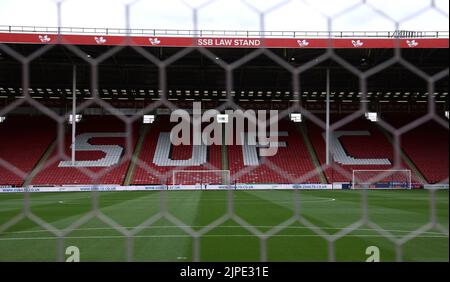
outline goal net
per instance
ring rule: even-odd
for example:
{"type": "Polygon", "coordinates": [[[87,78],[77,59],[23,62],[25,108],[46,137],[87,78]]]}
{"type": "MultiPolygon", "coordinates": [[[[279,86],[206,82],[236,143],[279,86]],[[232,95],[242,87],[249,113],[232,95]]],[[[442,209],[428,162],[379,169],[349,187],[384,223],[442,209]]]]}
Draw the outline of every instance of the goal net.
{"type": "Polygon", "coordinates": [[[199,185],[197,184],[206,185],[228,185],[230,181],[230,170],[174,170],[173,173],[173,185],[199,185]]]}
{"type": "Polygon", "coordinates": [[[352,177],[352,188],[355,189],[411,189],[411,170],[353,170],[352,177]]]}

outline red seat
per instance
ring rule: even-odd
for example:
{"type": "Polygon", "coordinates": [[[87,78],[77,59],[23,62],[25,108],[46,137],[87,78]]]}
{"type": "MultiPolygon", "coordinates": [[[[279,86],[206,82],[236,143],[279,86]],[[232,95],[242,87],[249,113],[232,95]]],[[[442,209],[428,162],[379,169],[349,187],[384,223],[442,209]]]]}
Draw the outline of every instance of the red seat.
{"type": "MultiPolygon", "coordinates": [[[[45,165],[46,167],[35,176],[32,182],[33,185],[53,185],[88,184],[122,184],[126,175],[128,167],[130,162],[122,159],[120,164],[110,167],[89,167],[83,168],[93,173],[101,173],[107,171],[105,174],[97,179],[93,179],[75,167],[57,167],[62,159],[58,157],[58,151],[56,148],[45,165]],[[50,163],[53,158],[56,158],[56,162],[50,163]]],[[[125,124],[120,120],[113,117],[84,117],[81,123],[77,124],[77,134],[92,132],[125,132],[125,124]]],[[[123,154],[125,153],[126,143],[126,138],[115,138],[94,138],[89,141],[92,145],[118,145],[124,148],[123,154]]],[[[76,161],[89,160],[96,160],[103,157],[104,153],[99,151],[76,152],[76,161]]],[[[71,145],[71,135],[70,130],[66,134],[64,148],[65,155],[70,158],[71,154],[70,143],[71,145]]],[[[137,139],[137,125],[132,126],[131,141],[131,153],[134,149],[135,143],[137,139]]]]}
{"type": "MultiPolygon", "coordinates": [[[[412,129],[401,136],[401,142],[404,152],[409,156],[412,161],[425,177],[428,183],[435,183],[445,181],[448,183],[449,171],[449,160],[448,156],[449,152],[449,139],[448,130],[432,120],[412,129]]],[[[397,127],[400,127],[418,119],[421,116],[388,115],[386,118],[388,122],[397,127]]]]}
{"type": "MultiPolygon", "coordinates": [[[[18,117],[10,116],[2,123],[0,123],[0,158],[24,172],[29,174],[51,143],[56,137],[56,122],[49,118],[45,117],[27,117],[29,116],[18,117]]],[[[4,185],[21,186],[24,181],[21,177],[15,174],[4,167],[0,166],[0,185],[4,185]]]]}
{"type": "MultiPolygon", "coordinates": [[[[367,120],[363,116],[341,127],[336,131],[368,131],[371,136],[343,136],[339,139],[342,145],[349,156],[359,159],[389,159],[392,165],[344,165],[334,162],[334,165],[338,167],[345,172],[341,173],[338,169],[329,168],[325,170],[325,174],[329,182],[348,182],[352,181],[352,170],[389,170],[394,168],[394,151],[393,146],[389,141],[377,127],[376,124],[367,120]]],[[[326,144],[322,135],[325,130],[311,122],[307,122],[310,138],[321,164],[326,164],[326,144]]],[[[332,123],[340,120],[344,116],[332,115],[331,117],[332,123]]],[[[401,167],[395,169],[411,169],[403,162],[401,162],[401,167]]],[[[416,177],[413,174],[413,182],[416,177]]]]}
{"type": "MultiPolygon", "coordinates": [[[[279,142],[286,142],[287,146],[278,148],[277,154],[266,159],[278,168],[271,168],[262,161],[260,165],[256,167],[245,167],[242,154],[242,146],[235,145],[227,146],[229,164],[232,176],[238,183],[275,183],[288,184],[315,170],[314,166],[299,130],[294,123],[282,119],[279,123],[279,131],[287,131],[289,136],[278,136],[279,142]],[[252,169],[248,173],[241,175],[241,171],[252,169]]],[[[316,175],[299,181],[302,183],[320,183],[320,178],[316,175]]]]}
{"type": "MultiPolygon", "coordinates": [[[[207,160],[210,165],[190,166],[185,167],[167,166],[159,166],[153,163],[155,153],[160,132],[170,132],[172,128],[177,123],[170,123],[167,117],[158,117],[145,138],[139,157],[144,164],[143,166],[137,166],[134,175],[132,182],[134,184],[172,184],[173,170],[222,170],[221,155],[221,146],[217,145],[208,146],[207,160]]],[[[179,173],[177,177],[176,184],[181,184],[190,185],[199,183],[222,184],[223,176],[212,173],[179,173]]],[[[183,160],[190,159],[192,154],[192,146],[184,145],[172,146],[171,158],[175,160],[183,160]]]]}

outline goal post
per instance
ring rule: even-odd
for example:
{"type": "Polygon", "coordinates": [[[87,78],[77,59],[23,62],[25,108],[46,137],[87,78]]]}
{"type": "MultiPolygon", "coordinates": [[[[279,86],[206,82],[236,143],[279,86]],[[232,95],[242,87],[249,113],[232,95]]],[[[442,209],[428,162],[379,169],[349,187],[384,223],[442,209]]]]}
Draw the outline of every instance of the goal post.
{"type": "Polygon", "coordinates": [[[174,185],[194,185],[198,184],[217,185],[230,185],[230,170],[173,170],[172,183],[174,185]]]}
{"type": "Polygon", "coordinates": [[[352,189],[411,189],[411,184],[412,180],[411,175],[411,170],[353,170],[352,175],[352,189]]]}

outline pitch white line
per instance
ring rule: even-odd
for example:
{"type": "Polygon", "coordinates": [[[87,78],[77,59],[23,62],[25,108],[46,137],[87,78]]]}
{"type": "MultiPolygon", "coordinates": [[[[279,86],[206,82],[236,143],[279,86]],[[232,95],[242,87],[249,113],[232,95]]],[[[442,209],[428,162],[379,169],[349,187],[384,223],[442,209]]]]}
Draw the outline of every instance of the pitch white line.
{"type": "MultiPolygon", "coordinates": [[[[153,229],[177,229],[186,228],[201,229],[209,226],[196,225],[192,226],[188,225],[175,226],[159,225],[155,225],[142,228],[142,230],[153,229]]],[[[218,226],[213,229],[218,229],[247,228],[251,227],[258,228],[271,229],[277,226],[275,225],[247,226],[234,225],[230,225],[226,226],[218,226]]],[[[5,232],[0,233],[0,235],[13,234],[28,234],[50,232],[58,230],[52,230],[41,229],[37,230],[17,231],[5,232]]],[[[112,231],[116,230],[112,227],[93,227],[91,228],[78,228],[73,230],[72,232],[81,231],[112,230],[112,231]]],[[[342,227],[317,227],[323,230],[347,230],[350,228],[342,227]]],[[[383,229],[389,232],[406,233],[410,233],[414,230],[383,229]]],[[[287,226],[283,229],[310,229],[310,228],[303,226],[287,226]]],[[[376,231],[375,229],[367,228],[359,228],[354,231],[376,231]]],[[[441,235],[441,232],[427,231],[422,234],[430,234],[441,235]]],[[[124,227],[122,227],[126,229],[131,230],[139,226],[124,227]]]]}
{"type": "MultiPolygon", "coordinates": [[[[118,236],[75,236],[63,237],[66,239],[125,239],[125,237],[117,235],[118,236]]],[[[169,235],[137,235],[132,237],[137,238],[193,238],[189,235],[182,234],[178,235],[169,235]]],[[[23,238],[0,238],[0,241],[5,241],[28,240],[56,240],[56,237],[31,237],[27,238],[25,237],[23,238]]],[[[202,235],[201,238],[208,237],[253,237],[257,238],[257,235],[247,234],[235,234],[231,235],[223,234],[218,235],[202,235]]],[[[311,234],[311,235],[306,234],[302,234],[294,235],[290,234],[284,235],[277,234],[270,237],[318,237],[318,235],[311,234]]],[[[364,234],[358,235],[354,234],[350,234],[345,237],[360,237],[381,238],[386,239],[380,235],[368,234],[364,234]]],[[[445,235],[426,235],[422,234],[416,237],[425,238],[449,238],[445,235]]],[[[331,238],[336,235],[330,235],[331,238]]]]}

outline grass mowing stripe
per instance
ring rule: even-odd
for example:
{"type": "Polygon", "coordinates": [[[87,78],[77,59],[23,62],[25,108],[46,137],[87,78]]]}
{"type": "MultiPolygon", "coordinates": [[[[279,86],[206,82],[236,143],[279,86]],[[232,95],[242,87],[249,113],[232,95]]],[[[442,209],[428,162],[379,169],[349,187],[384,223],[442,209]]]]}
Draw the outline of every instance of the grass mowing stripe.
{"type": "MultiPolygon", "coordinates": [[[[422,224],[430,222],[429,191],[367,191],[370,216],[378,224],[401,238],[422,224]]],[[[327,232],[333,234],[361,218],[361,191],[302,191],[300,193],[302,215],[327,232]],[[336,201],[326,201],[334,197],[336,201]]],[[[148,261],[167,261],[192,260],[192,238],[178,227],[166,220],[159,220],[150,228],[142,230],[134,239],[134,259],[148,261]]],[[[272,228],[292,216],[294,191],[290,190],[276,191],[247,191],[234,191],[235,213],[259,230],[264,231],[272,228]]],[[[227,191],[165,191],[168,212],[180,220],[180,224],[199,230],[227,213],[227,191]]],[[[259,261],[260,240],[234,221],[228,221],[206,234],[201,240],[201,260],[212,261],[234,260],[241,261],[259,261]]],[[[42,228],[26,219],[0,234],[0,261],[49,261],[56,259],[56,240],[52,240],[53,234],[38,231],[42,228]],[[25,231],[22,233],[7,233],[11,231],[25,231]]],[[[94,218],[65,237],[65,246],[74,245],[81,247],[81,261],[122,261],[126,259],[126,237],[94,218]]],[[[268,239],[268,258],[274,261],[322,261],[328,259],[327,242],[297,222],[268,239]]],[[[123,226],[131,229],[160,211],[160,192],[98,192],[101,211],[123,226]]],[[[37,193],[32,195],[32,212],[59,228],[66,227],[91,209],[91,193],[37,193]]],[[[336,241],[336,260],[365,261],[365,247],[371,245],[380,246],[382,260],[394,260],[394,248],[392,243],[367,227],[363,227],[336,241]]],[[[404,244],[404,259],[413,261],[448,260],[448,236],[436,230],[431,230],[404,244]]],[[[7,207],[7,210],[0,210],[0,226],[9,220],[22,209],[23,194],[0,194],[0,207],[7,207]]],[[[437,217],[444,226],[448,226],[448,191],[436,191],[437,217]]]]}
{"type": "Polygon", "coordinates": [[[135,237],[135,260],[144,261],[166,260],[164,261],[177,260],[179,257],[192,259],[192,238],[182,228],[189,228],[194,224],[196,215],[198,214],[198,207],[201,197],[201,193],[191,193],[183,191],[176,197],[184,196],[184,200],[182,201],[172,199],[173,192],[163,192],[162,196],[166,199],[166,210],[181,222],[170,222],[166,219],[160,220],[154,224],[162,223],[170,228],[171,232],[178,232],[177,236],[169,236],[173,234],[167,234],[168,231],[160,228],[153,228],[152,226],[137,233],[135,237]]]}

